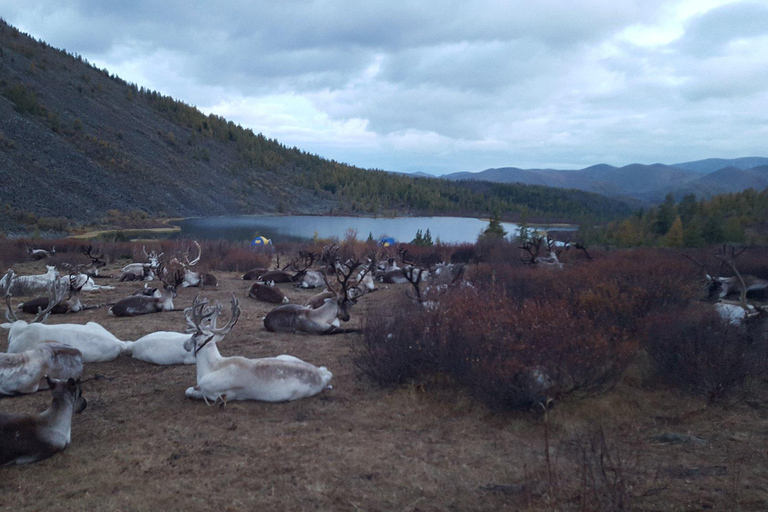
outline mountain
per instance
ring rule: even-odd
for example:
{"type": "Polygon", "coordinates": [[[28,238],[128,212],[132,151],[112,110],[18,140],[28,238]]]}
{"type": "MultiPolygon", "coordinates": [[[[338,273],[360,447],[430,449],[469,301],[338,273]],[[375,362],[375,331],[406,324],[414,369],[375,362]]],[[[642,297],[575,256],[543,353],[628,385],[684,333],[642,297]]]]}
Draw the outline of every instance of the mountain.
{"type": "Polygon", "coordinates": [[[687,183],[681,187],[667,189],[679,198],[683,195],[693,193],[699,198],[708,199],[717,194],[734,193],[751,188],[759,191],[768,188],[768,165],[764,165],[747,169],[741,169],[734,167],[727,167],[704,175],[697,179],[687,183]]]}
{"type": "Polygon", "coordinates": [[[463,183],[363,169],[322,158],[282,144],[218,116],[203,114],[193,106],[125,81],[74,56],[27,36],[0,19],[0,228],[17,231],[67,225],[71,221],[85,223],[110,217],[191,216],[276,213],[427,214],[485,215],[495,210],[509,218],[525,211],[529,219],[571,220],[617,218],[630,211],[625,202],[581,191],[489,183],[463,183]]]}
{"type": "Polygon", "coordinates": [[[674,164],[673,166],[692,171],[703,173],[708,173],[729,167],[744,170],[760,166],[768,165],[768,158],[762,157],[744,157],[742,158],[729,159],[711,158],[697,161],[674,164]]]}
{"type": "Polygon", "coordinates": [[[622,167],[600,164],[577,170],[532,169],[528,170],[511,167],[489,169],[475,173],[462,172],[449,174],[441,177],[450,180],[483,180],[501,183],[531,184],[588,191],[605,195],[654,203],[662,201],[667,194],[672,193],[678,198],[688,193],[694,193],[701,198],[708,198],[718,193],[736,192],[750,188],[761,190],[768,186],[765,176],[766,165],[743,169],[735,166],[729,166],[707,173],[697,170],[705,168],[707,164],[702,162],[721,162],[745,165],[751,162],[768,162],[768,158],[754,157],[733,160],[712,159],[689,163],[688,169],[677,165],[654,164],[650,165],[632,164],[622,167]]]}

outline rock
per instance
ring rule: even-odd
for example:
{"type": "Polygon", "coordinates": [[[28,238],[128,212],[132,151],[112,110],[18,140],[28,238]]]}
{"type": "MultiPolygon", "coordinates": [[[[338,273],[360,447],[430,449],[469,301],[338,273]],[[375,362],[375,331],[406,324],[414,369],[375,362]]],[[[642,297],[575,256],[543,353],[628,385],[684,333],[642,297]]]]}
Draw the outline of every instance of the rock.
{"type": "Polygon", "coordinates": [[[651,440],[659,443],[668,444],[689,444],[700,445],[698,446],[709,444],[706,440],[689,434],[673,433],[663,433],[650,437],[651,440]]]}

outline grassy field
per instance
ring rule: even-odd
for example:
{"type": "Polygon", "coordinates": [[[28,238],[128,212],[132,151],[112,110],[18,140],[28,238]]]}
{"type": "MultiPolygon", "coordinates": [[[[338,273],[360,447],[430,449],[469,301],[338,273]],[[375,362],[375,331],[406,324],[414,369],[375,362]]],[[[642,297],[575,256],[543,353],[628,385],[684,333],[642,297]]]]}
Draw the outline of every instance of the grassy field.
{"type": "MultiPolygon", "coordinates": [[[[183,391],[195,382],[194,366],[161,367],[124,357],[111,362],[85,365],[85,377],[97,372],[113,378],[83,384],[89,408],[73,419],[71,446],[64,452],[36,465],[0,468],[0,510],[367,510],[441,511],[496,510],[768,510],[768,392],[762,387],[741,401],[715,406],[650,382],[642,359],[632,366],[613,390],[599,396],[573,397],[547,412],[492,413],[447,379],[438,378],[416,385],[385,390],[358,376],[353,363],[358,334],[324,336],[276,334],[264,331],[261,318],[273,307],[245,297],[249,282],[241,281],[239,273],[217,272],[218,289],[181,289],[175,307],[188,307],[197,293],[226,303],[233,292],[239,299],[243,315],[233,331],[220,345],[221,354],[260,357],[289,354],[333,371],[332,387],[311,398],[288,403],[230,402],[224,407],[186,399],[183,391]]],[[[96,321],[125,341],[159,330],[184,331],[184,313],[171,312],[134,318],[113,318],[104,308],[49,319],[48,323],[96,321]]],[[[405,285],[394,285],[361,298],[348,325],[357,326],[377,301],[406,301],[405,285]]],[[[49,391],[0,401],[2,412],[41,411],[50,401],[49,391]]],[[[100,278],[117,289],[84,294],[86,305],[113,301],[136,290],[141,285],[100,278]]],[[[301,302],[314,293],[280,285],[293,302],[301,302]]],[[[45,271],[42,262],[14,266],[18,274],[45,271]]],[[[124,262],[115,262],[107,268],[115,276],[124,262]]]]}

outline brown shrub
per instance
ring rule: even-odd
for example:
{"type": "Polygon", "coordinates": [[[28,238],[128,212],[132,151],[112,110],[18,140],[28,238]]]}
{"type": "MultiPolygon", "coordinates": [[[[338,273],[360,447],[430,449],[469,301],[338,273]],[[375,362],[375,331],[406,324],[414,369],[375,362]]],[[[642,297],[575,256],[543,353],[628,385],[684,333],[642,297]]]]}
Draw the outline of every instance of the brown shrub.
{"type": "Polygon", "coordinates": [[[359,343],[354,346],[354,365],[359,374],[364,375],[380,385],[385,386],[402,384],[411,380],[425,378],[439,369],[435,323],[436,315],[424,309],[404,301],[396,304],[381,304],[370,311],[366,317],[359,343]]]}
{"type": "Polygon", "coordinates": [[[698,304],[686,309],[654,316],[648,323],[645,345],[650,356],[655,377],[667,384],[695,394],[705,395],[711,402],[739,390],[745,390],[752,378],[764,372],[768,364],[768,348],[762,339],[761,326],[754,328],[743,325],[737,326],[723,320],[710,305],[698,304]]]}
{"type": "Polygon", "coordinates": [[[509,409],[527,407],[551,397],[558,398],[579,391],[598,392],[616,382],[635,352],[635,345],[620,331],[598,324],[587,316],[572,309],[565,299],[529,299],[520,304],[510,299],[500,290],[486,290],[482,294],[473,289],[465,289],[454,293],[442,301],[439,308],[441,332],[440,338],[441,368],[465,383],[478,398],[492,408],[509,409]]]}

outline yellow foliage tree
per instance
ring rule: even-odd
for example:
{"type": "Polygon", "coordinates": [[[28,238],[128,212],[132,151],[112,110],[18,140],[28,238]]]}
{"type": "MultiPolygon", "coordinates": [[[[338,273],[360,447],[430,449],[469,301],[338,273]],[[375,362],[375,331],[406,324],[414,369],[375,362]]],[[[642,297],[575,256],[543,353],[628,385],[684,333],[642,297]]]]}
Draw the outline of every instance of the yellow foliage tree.
{"type": "Polygon", "coordinates": [[[664,245],[670,247],[683,247],[683,226],[682,221],[679,215],[678,215],[671,226],[668,232],[664,238],[664,245]]]}

